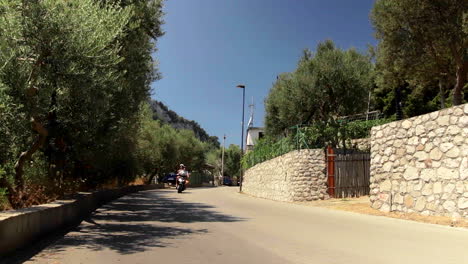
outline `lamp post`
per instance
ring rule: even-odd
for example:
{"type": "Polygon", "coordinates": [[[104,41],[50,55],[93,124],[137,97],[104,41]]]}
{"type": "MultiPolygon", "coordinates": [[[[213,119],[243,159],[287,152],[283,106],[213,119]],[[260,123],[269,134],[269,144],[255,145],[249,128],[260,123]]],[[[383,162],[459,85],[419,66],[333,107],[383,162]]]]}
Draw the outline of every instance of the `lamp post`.
{"type": "MultiPolygon", "coordinates": [[[[242,112],[241,131],[241,159],[242,159],[244,152],[243,144],[244,142],[244,117],[245,99],[245,85],[238,85],[235,87],[240,88],[243,90],[242,108],[242,112]]],[[[243,173],[242,167],[240,163],[239,166],[240,164],[240,192],[242,192],[243,173]]]]}

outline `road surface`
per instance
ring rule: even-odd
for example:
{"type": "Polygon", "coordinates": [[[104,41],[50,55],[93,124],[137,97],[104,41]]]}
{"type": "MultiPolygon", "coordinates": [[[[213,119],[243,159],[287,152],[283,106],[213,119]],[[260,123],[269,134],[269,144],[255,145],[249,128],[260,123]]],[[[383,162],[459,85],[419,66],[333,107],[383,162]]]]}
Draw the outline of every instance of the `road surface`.
{"type": "Polygon", "coordinates": [[[47,239],[16,255],[16,262],[57,264],[64,263],[132,263],[203,263],[240,264],[259,263],[284,264],[288,263],[321,264],[338,263],[347,264],[423,263],[468,264],[468,230],[406,221],[397,219],[363,215],[301,205],[277,202],[255,198],[237,193],[238,188],[230,187],[189,189],[180,195],[173,189],[146,191],[125,196],[99,209],[79,226],[66,233],[47,239]]]}

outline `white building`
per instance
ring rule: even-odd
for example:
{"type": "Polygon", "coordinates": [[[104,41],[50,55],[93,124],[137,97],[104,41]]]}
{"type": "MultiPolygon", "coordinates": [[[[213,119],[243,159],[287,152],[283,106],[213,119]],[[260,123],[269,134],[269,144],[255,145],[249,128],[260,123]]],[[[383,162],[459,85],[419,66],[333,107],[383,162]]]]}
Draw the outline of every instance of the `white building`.
{"type": "Polygon", "coordinates": [[[258,140],[258,139],[263,138],[264,134],[264,128],[262,127],[248,127],[247,131],[246,142],[246,152],[251,151],[258,140]]]}

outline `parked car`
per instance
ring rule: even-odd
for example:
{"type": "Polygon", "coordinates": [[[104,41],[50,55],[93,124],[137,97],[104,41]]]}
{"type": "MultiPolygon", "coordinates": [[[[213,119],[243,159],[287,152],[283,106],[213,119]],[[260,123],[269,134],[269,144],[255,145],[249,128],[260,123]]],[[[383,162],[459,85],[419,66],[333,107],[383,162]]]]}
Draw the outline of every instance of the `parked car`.
{"type": "Polygon", "coordinates": [[[223,177],[223,185],[232,186],[232,181],[230,177],[225,177],[227,176],[223,177]]]}
{"type": "Polygon", "coordinates": [[[166,174],[162,180],[163,183],[168,183],[170,185],[175,185],[176,181],[176,178],[177,174],[175,173],[168,173],[170,174],[166,174]]]}

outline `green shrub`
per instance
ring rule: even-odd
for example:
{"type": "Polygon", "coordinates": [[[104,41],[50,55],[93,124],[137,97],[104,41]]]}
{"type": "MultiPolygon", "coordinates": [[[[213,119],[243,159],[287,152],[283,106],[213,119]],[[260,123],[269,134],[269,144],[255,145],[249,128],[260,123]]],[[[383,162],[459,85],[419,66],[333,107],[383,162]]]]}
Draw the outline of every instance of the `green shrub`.
{"type": "Polygon", "coordinates": [[[242,165],[245,170],[257,164],[282,155],[296,149],[306,149],[323,148],[328,145],[334,146],[338,146],[340,142],[352,139],[364,138],[369,137],[370,133],[372,127],[384,124],[393,121],[392,119],[382,119],[378,120],[358,121],[346,122],[342,121],[318,122],[306,127],[292,127],[290,136],[277,140],[270,138],[265,138],[258,141],[254,149],[246,154],[242,159],[242,165]]]}
{"type": "Polygon", "coordinates": [[[360,121],[355,121],[343,124],[346,132],[346,139],[351,139],[366,138],[370,136],[370,132],[372,127],[381,125],[394,121],[391,119],[380,119],[376,120],[360,121]]]}
{"type": "Polygon", "coordinates": [[[293,138],[291,137],[286,137],[279,140],[275,141],[271,139],[260,139],[255,146],[254,150],[247,153],[242,159],[242,165],[244,169],[250,168],[257,164],[265,161],[282,155],[296,149],[293,138]]]}
{"type": "MultiPolygon", "coordinates": [[[[0,188],[0,210],[3,210],[7,208],[8,207],[7,190],[6,188],[0,188]]],[[[0,178],[2,178],[6,176],[6,173],[4,169],[0,166],[0,178]]]]}

